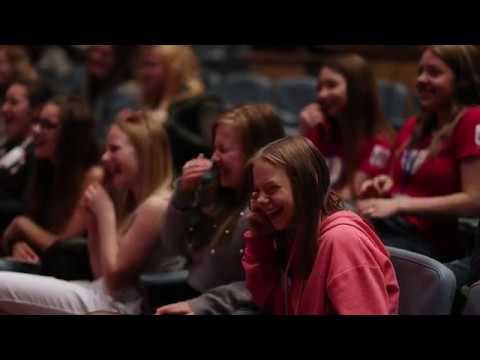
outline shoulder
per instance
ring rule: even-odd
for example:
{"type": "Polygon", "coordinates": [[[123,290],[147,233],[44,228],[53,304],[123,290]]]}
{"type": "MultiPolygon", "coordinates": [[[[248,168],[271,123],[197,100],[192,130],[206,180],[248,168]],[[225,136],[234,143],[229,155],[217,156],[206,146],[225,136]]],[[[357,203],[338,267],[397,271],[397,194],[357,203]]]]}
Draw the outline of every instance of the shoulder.
{"type": "Polygon", "coordinates": [[[319,245],[323,247],[332,247],[351,250],[357,248],[359,244],[369,242],[369,238],[373,236],[373,229],[358,215],[350,211],[339,211],[328,218],[321,224],[319,232],[319,245]]]}
{"type": "Polygon", "coordinates": [[[343,211],[336,214],[333,220],[327,220],[327,225],[320,231],[319,244],[318,250],[322,257],[328,257],[331,265],[337,268],[349,268],[363,266],[366,264],[378,264],[388,259],[388,254],[383,244],[374,231],[360,216],[348,211],[343,211]]]}
{"type": "Polygon", "coordinates": [[[473,107],[469,107],[465,112],[462,117],[465,118],[476,118],[476,119],[480,118],[480,106],[471,106],[473,107]]]}
{"type": "Polygon", "coordinates": [[[452,133],[452,142],[458,151],[458,156],[462,158],[468,156],[473,156],[478,157],[480,149],[480,107],[476,106],[467,109],[459,120],[452,133]]]}
{"type": "Polygon", "coordinates": [[[139,208],[138,211],[138,215],[142,216],[146,216],[148,217],[153,216],[157,217],[165,214],[171,199],[172,195],[171,191],[164,190],[158,193],[156,193],[147,198],[139,208]]]}
{"type": "Polygon", "coordinates": [[[480,122],[480,106],[475,106],[469,108],[465,111],[458,124],[457,127],[464,127],[477,126],[480,122]]]}
{"type": "Polygon", "coordinates": [[[412,116],[406,120],[404,124],[401,128],[399,132],[400,133],[407,132],[411,132],[416,127],[418,120],[418,116],[412,116]]]}

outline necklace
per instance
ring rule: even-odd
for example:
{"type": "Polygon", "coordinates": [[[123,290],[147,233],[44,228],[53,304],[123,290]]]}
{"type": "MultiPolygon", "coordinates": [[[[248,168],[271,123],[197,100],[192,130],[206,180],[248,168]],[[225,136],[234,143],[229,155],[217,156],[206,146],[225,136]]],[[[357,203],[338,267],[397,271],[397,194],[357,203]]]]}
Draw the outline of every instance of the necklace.
{"type": "MultiPolygon", "coordinates": [[[[224,242],[222,240],[233,235],[237,227],[231,228],[233,227],[227,227],[220,236],[215,236],[214,241],[208,245],[208,251],[211,256],[215,256],[218,250],[224,242]]],[[[189,250],[194,250],[195,241],[196,243],[194,234],[197,230],[197,226],[193,225],[188,228],[190,240],[188,243],[189,250]]],[[[211,227],[214,234],[221,225],[214,223],[211,227]]],[[[246,212],[242,211],[239,214],[239,219],[243,218],[246,212]]],[[[244,255],[244,248],[239,249],[240,255],[244,255]]],[[[238,221],[235,223],[238,224],[238,221]]]]}

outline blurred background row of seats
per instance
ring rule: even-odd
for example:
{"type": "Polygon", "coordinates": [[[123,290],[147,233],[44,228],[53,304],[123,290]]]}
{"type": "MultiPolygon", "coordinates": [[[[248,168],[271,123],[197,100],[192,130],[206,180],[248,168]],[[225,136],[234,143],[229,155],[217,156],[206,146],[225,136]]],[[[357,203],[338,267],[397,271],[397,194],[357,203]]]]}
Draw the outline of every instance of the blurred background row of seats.
{"type": "MultiPolygon", "coordinates": [[[[314,54],[326,53],[326,49],[332,51],[331,46],[310,46],[280,47],[244,45],[192,45],[201,64],[203,77],[208,90],[222,99],[229,105],[236,105],[249,102],[266,102],[274,105],[285,120],[285,127],[288,133],[295,133],[298,126],[298,115],[301,109],[316,99],[316,78],[321,58],[314,54]],[[276,76],[269,76],[261,71],[270,68],[279,67],[272,71],[276,76]],[[303,73],[295,75],[289,71],[293,68],[302,69],[303,73]],[[272,57],[268,55],[268,51],[275,51],[277,55],[272,57]]],[[[71,72],[74,66],[84,60],[84,52],[86,45],[58,45],[47,47],[48,51],[41,52],[38,47],[30,46],[30,54],[42,76],[52,83],[57,83],[71,72]]],[[[419,110],[418,101],[414,98],[411,86],[407,87],[404,83],[382,78],[381,73],[377,72],[380,99],[385,116],[395,128],[399,129],[406,118],[419,110]]],[[[121,58],[123,63],[129,63],[136,46],[122,46],[121,58]]],[[[132,74],[123,74],[126,79],[132,74]]],[[[130,67],[126,66],[125,71],[130,67]]]]}
{"type": "MultiPolygon", "coordinates": [[[[317,80],[315,76],[305,76],[273,80],[266,76],[250,72],[235,72],[223,76],[218,73],[214,75],[215,81],[208,80],[211,73],[205,79],[210,92],[220,97],[227,105],[232,106],[247,103],[272,103],[283,116],[287,132],[292,133],[298,128],[298,114],[305,106],[315,101],[317,80]]],[[[419,110],[415,100],[403,84],[384,80],[378,82],[379,95],[383,111],[386,117],[397,130],[401,127],[406,118],[419,110]]]]}

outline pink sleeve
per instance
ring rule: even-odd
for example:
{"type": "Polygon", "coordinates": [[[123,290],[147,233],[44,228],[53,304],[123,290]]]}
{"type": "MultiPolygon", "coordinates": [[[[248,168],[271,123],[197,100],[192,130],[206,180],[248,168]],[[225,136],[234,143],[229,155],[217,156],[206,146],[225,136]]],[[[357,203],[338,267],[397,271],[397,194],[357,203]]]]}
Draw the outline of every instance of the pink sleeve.
{"type": "Polygon", "coordinates": [[[396,313],[398,304],[396,298],[398,294],[398,287],[393,267],[386,252],[379,250],[373,239],[369,239],[367,234],[351,226],[341,226],[330,232],[329,236],[331,262],[329,268],[327,280],[327,290],[329,299],[336,313],[343,315],[385,315],[396,313]]]}
{"type": "Polygon", "coordinates": [[[281,274],[280,269],[275,260],[275,251],[272,239],[265,239],[255,238],[251,231],[247,231],[244,235],[245,243],[245,253],[242,262],[245,271],[246,281],[246,285],[252,296],[254,302],[262,311],[273,314],[279,314],[283,313],[283,293],[281,283],[281,274]]]}
{"type": "Polygon", "coordinates": [[[334,308],[339,315],[390,315],[388,295],[385,290],[385,283],[383,273],[379,267],[365,265],[357,268],[354,268],[339,275],[330,282],[328,289],[329,296],[334,308]]]}
{"type": "Polygon", "coordinates": [[[452,141],[453,141],[455,157],[458,160],[462,160],[469,157],[480,157],[480,108],[475,108],[468,111],[460,121],[457,126],[457,127],[452,135],[453,137],[452,141]]]}

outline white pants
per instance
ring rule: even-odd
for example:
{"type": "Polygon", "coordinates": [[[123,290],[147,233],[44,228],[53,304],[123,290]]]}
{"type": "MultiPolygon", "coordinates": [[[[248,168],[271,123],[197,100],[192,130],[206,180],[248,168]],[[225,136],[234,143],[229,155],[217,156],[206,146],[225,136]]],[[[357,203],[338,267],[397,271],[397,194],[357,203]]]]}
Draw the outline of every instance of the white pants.
{"type": "Polygon", "coordinates": [[[107,293],[103,280],[98,280],[94,282],[82,281],[69,282],[54,278],[34,275],[9,272],[0,272],[0,314],[31,315],[83,315],[98,312],[110,312],[127,315],[141,314],[141,297],[134,291],[129,294],[121,301],[113,298],[107,293]]]}

